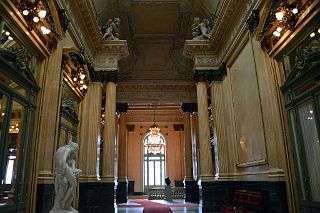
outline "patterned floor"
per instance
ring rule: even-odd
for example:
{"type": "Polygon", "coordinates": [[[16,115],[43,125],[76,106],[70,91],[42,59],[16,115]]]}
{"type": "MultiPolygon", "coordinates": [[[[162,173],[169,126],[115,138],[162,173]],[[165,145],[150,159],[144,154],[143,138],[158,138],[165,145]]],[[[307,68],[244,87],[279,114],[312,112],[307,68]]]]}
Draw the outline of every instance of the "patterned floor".
{"type": "MultiPolygon", "coordinates": [[[[152,200],[152,202],[163,204],[169,206],[174,213],[202,213],[201,209],[198,204],[190,203],[186,202],[183,200],[166,201],[162,200],[152,200]]],[[[134,199],[128,199],[130,200],[126,203],[118,204],[115,210],[115,213],[128,213],[135,212],[133,213],[143,212],[143,208],[138,199],[136,203],[134,199]]]]}

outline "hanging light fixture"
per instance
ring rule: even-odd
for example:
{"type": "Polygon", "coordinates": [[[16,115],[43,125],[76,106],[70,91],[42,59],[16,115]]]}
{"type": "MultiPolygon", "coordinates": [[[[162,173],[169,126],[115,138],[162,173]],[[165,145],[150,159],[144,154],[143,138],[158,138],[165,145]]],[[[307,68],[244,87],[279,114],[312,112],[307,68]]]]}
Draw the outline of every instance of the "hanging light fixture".
{"type": "Polygon", "coordinates": [[[159,129],[155,122],[155,108],[154,110],[154,123],[150,126],[149,131],[144,142],[144,146],[146,146],[149,152],[153,153],[155,156],[157,153],[161,153],[162,149],[164,148],[165,144],[160,133],[160,127],[159,129]]]}

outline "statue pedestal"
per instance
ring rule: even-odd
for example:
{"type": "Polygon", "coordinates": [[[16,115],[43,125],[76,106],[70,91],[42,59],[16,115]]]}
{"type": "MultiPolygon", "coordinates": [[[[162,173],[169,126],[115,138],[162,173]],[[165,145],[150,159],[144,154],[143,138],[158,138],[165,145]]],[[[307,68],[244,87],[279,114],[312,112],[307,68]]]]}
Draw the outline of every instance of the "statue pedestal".
{"type": "Polygon", "coordinates": [[[165,188],[165,200],[168,201],[172,201],[172,190],[170,185],[166,185],[165,188]]]}

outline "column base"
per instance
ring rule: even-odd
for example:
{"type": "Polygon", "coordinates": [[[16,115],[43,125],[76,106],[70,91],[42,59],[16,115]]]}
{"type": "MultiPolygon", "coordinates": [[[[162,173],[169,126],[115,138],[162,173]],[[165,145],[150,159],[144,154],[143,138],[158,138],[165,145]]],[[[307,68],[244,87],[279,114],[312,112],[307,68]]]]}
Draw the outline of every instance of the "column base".
{"type": "Polygon", "coordinates": [[[80,183],[79,188],[79,212],[84,213],[102,213],[109,212],[111,213],[115,211],[114,204],[114,190],[115,186],[113,182],[93,182],[91,183],[80,183]]]}
{"type": "Polygon", "coordinates": [[[192,202],[199,203],[199,187],[197,181],[191,180],[186,180],[184,181],[185,193],[185,201],[188,202],[192,202]]]}
{"type": "Polygon", "coordinates": [[[126,203],[128,200],[128,182],[126,181],[118,181],[118,183],[116,191],[116,203],[126,203]]]}

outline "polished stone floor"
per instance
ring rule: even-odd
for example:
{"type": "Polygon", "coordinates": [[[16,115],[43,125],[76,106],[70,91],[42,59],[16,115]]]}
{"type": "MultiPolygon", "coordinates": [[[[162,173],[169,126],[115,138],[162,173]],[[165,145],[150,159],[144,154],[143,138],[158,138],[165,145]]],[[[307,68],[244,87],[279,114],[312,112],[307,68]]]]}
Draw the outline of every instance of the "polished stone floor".
{"type": "MultiPolygon", "coordinates": [[[[167,201],[161,200],[152,200],[152,202],[154,202],[162,204],[169,206],[174,213],[202,213],[201,209],[198,204],[189,203],[182,200],[167,201]],[[183,206],[185,205],[189,207],[187,207],[183,206]]],[[[134,202],[134,199],[130,199],[127,203],[118,204],[115,210],[115,213],[134,213],[143,212],[143,206],[142,208],[140,204],[134,202]]]]}

